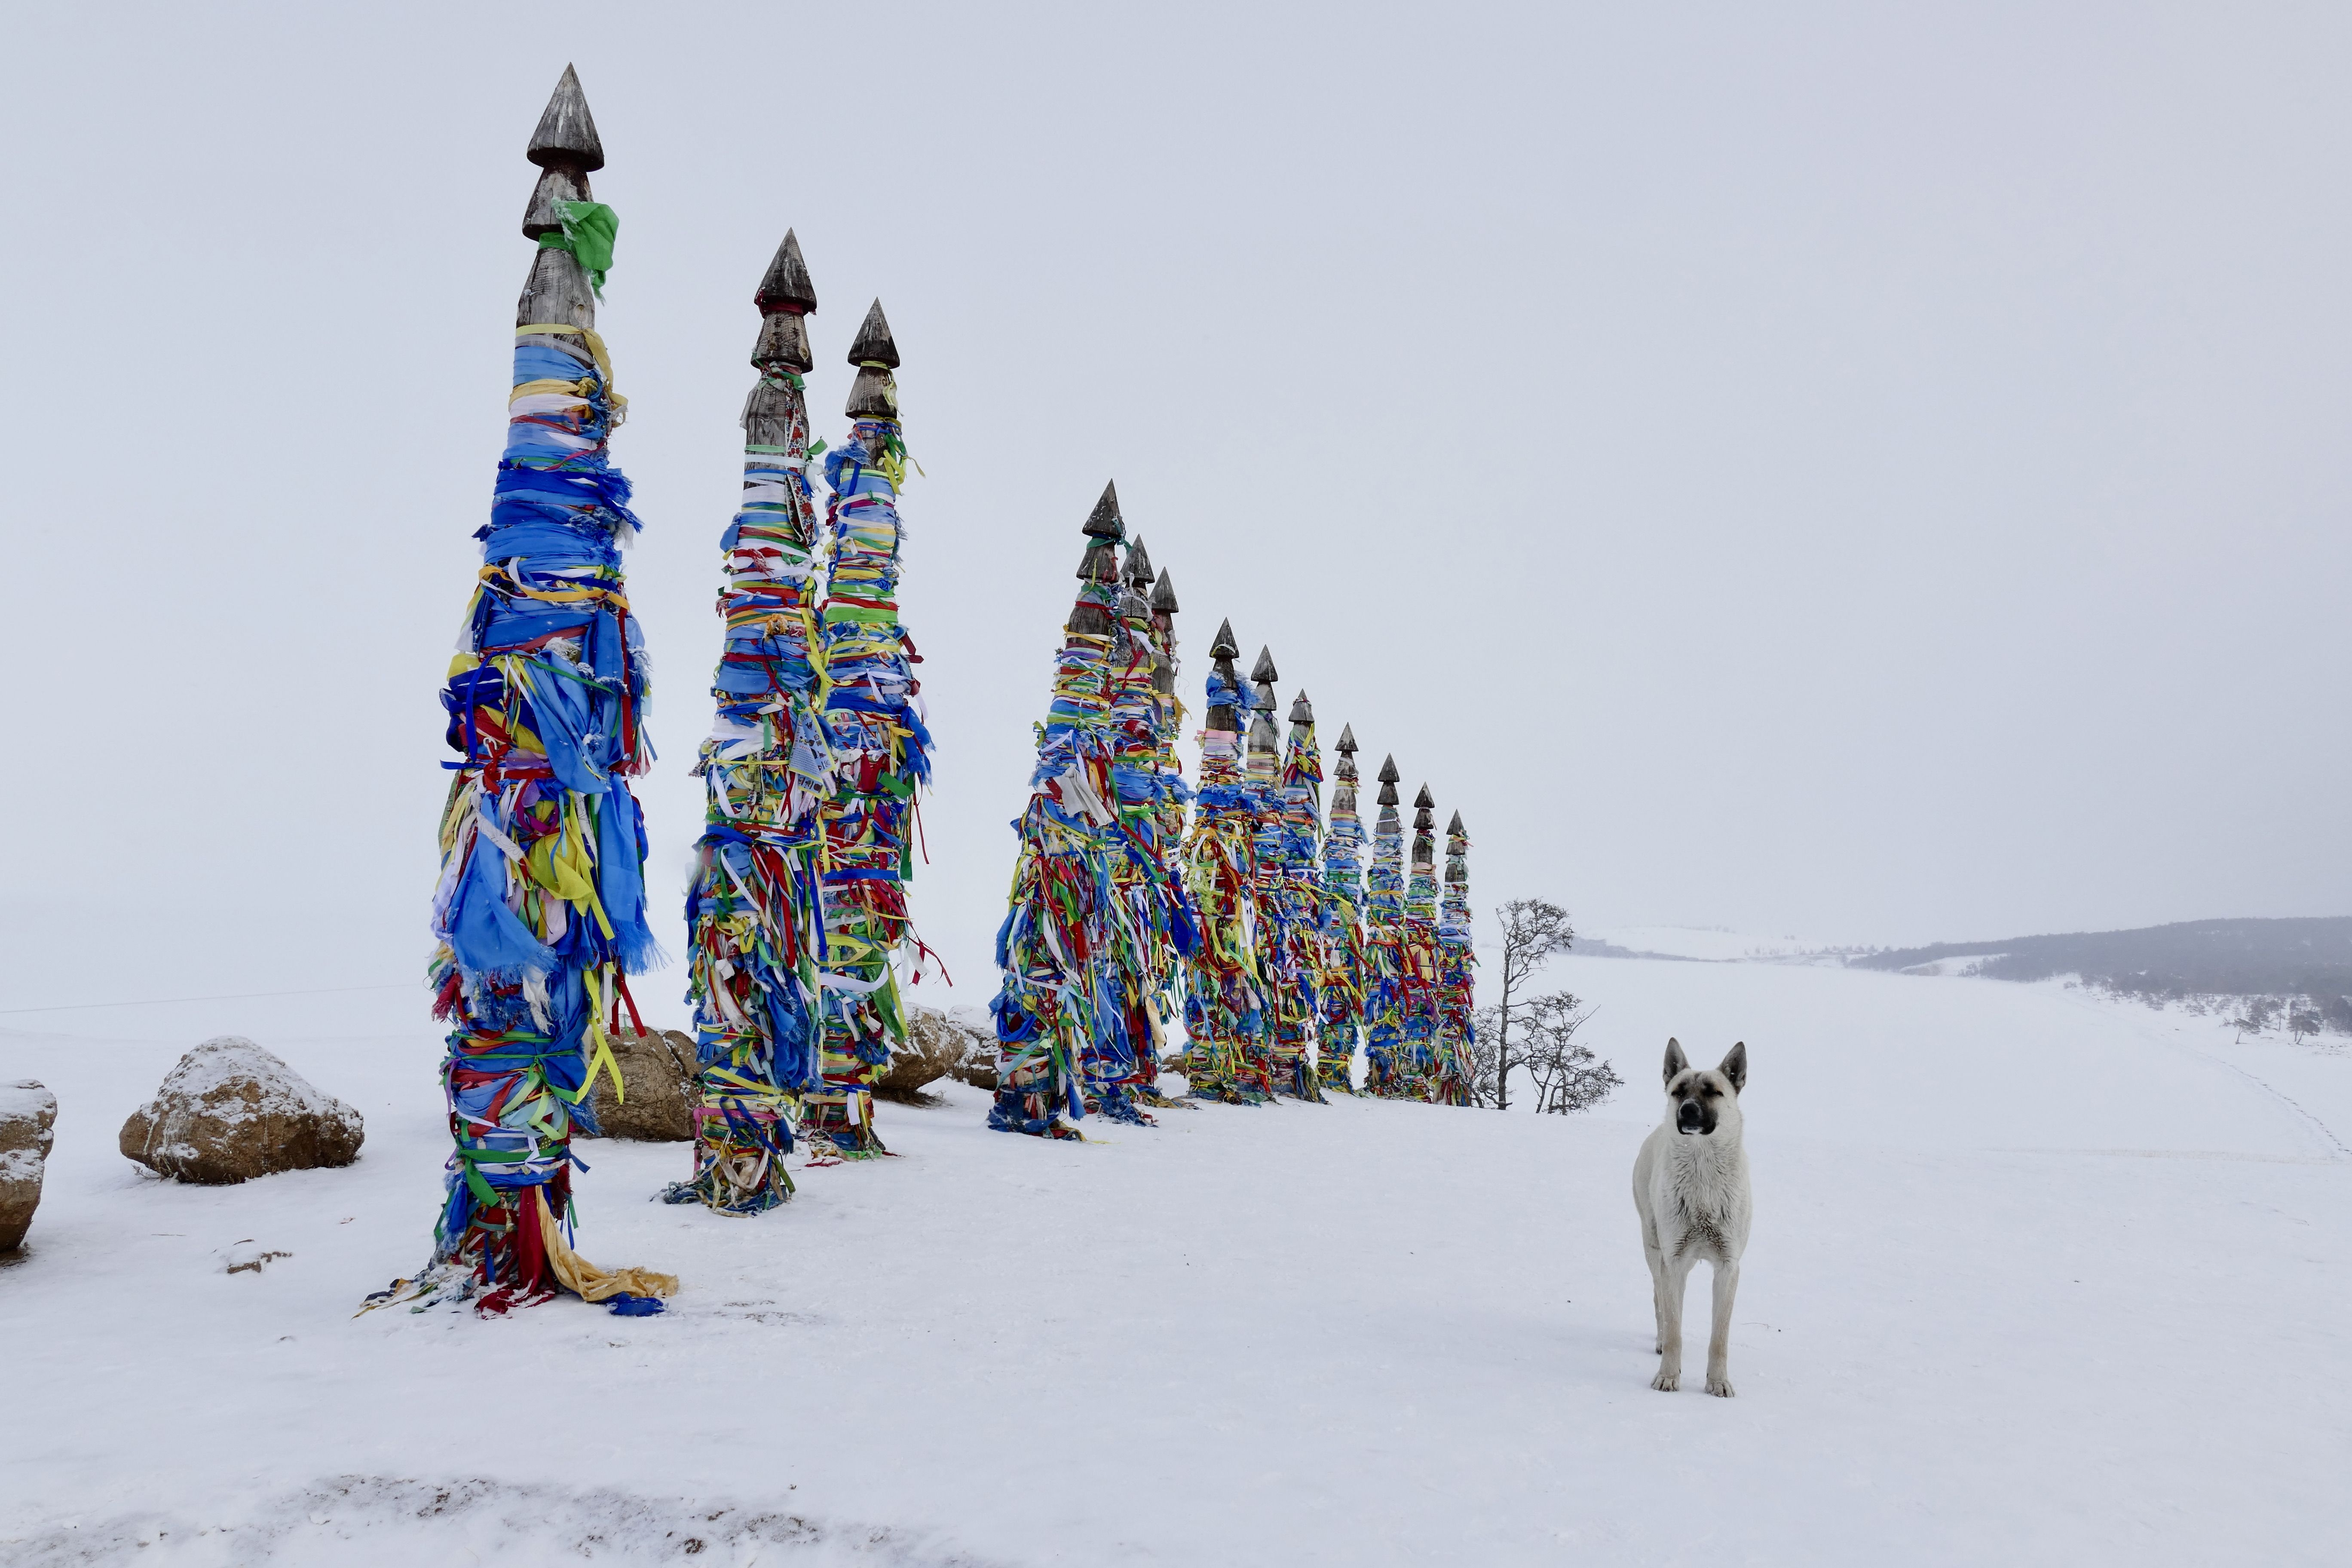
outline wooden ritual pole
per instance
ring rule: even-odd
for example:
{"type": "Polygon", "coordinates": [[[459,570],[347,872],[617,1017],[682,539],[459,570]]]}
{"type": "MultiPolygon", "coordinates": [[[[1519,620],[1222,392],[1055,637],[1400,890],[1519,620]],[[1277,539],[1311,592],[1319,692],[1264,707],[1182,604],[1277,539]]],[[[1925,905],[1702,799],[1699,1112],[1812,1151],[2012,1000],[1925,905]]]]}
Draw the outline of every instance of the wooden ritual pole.
{"type": "Polygon", "coordinates": [[[1414,1098],[1434,1099],[1436,1076],[1435,1041],[1438,1002],[1435,925],[1437,889],[1434,847],[1433,800],[1425,784],[1417,793],[1402,947],[1403,964],[1403,1024],[1405,1068],[1414,1098]]]}
{"type": "Polygon", "coordinates": [[[1458,810],[1448,824],[1444,893],[1437,927],[1438,1000],[1438,1099],[1441,1103],[1466,1106],[1475,1103],[1469,1050],[1475,1040],[1475,956],[1466,862],[1469,842],[1458,810]]]}
{"type": "Polygon", "coordinates": [[[817,300],[794,234],[788,232],[753,296],[762,319],[751,362],[759,374],[740,417],[746,438],[740,505],[720,540],[725,581],[718,600],[725,647],[714,676],[715,721],[694,771],[706,781],[706,821],[688,898],[689,1000],[695,1008],[700,1076],[693,1176],[665,1195],[738,1215],[761,1212],[789,1199],[794,1188],[783,1161],[792,1149],[798,1096],[818,1085],[819,807],[831,784],[830,743],[818,705],[816,625],[818,521],[809,473],[810,428],[803,376],[813,367],[806,324],[817,300]]]}
{"type": "Polygon", "coordinates": [[[829,558],[822,620],[822,708],[831,751],[829,794],[819,808],[823,837],[819,1022],[821,1083],[805,1093],[805,1128],[813,1138],[827,1138],[840,1157],[863,1158],[887,1153],[875,1129],[873,1087],[907,1027],[891,960],[902,952],[929,956],[908,922],[905,889],[917,851],[916,794],[929,781],[930,737],[921,715],[913,665],[919,658],[898,615],[903,536],[896,504],[908,465],[894,372],[901,361],[878,299],[870,307],[846,358],[857,372],[845,408],[853,427],[843,444],[825,455],[829,558]]]}
{"type": "Polygon", "coordinates": [[[1244,760],[1244,778],[1253,816],[1253,946],[1256,962],[1260,1006],[1257,1027],[1242,1039],[1241,1062],[1245,1087],[1270,1099],[1276,1094],[1276,1031],[1286,1000],[1281,982],[1286,922],[1284,917],[1282,864],[1283,816],[1279,741],[1272,715],[1276,704],[1275,683],[1279,678],[1268,647],[1263,647],[1251,673],[1251,717],[1244,760]]]}
{"type": "Polygon", "coordinates": [[[1046,722],[1041,726],[1029,799],[1016,827],[1019,842],[1008,913],[996,942],[1001,989],[992,1005],[1000,1054],[1000,1079],[988,1122],[994,1130],[1050,1137],[1077,1137],[1088,1097],[1102,1110],[1102,1082],[1132,1076],[1132,1058],[1114,1063],[1113,1035],[1122,1027],[1111,980],[1112,886],[1107,855],[1119,830],[1107,689],[1118,594],[1118,543],[1125,535],[1114,486],[1108,484],[1081,530],[1087,537],[1076,600],[1065,626],[1046,722]]]}
{"type": "Polygon", "coordinates": [[[1378,814],[1373,836],[1367,908],[1364,1017],[1368,1069],[1366,1088],[1381,1098],[1400,1098],[1407,1093],[1403,1068],[1403,847],[1396,787],[1400,776],[1391,754],[1379,771],[1378,814]]]}
{"type": "Polygon", "coordinates": [[[573,1128],[595,1130],[587,1090],[595,1070],[613,1067],[608,1037],[628,1000],[624,974],[659,961],[644,907],[644,823],[626,780],[648,764],[645,645],[627,600],[619,542],[640,527],[607,446],[624,408],[595,321],[596,291],[611,262],[615,219],[588,189],[604,154],[574,70],[567,67],[526,150],[540,173],[522,227],[540,245],[518,307],[508,435],[463,637],[443,694],[454,776],[440,827],[441,875],[434,902],[436,1015],[450,1024],[443,1076],[453,1140],[432,1268],[371,1298],[373,1305],[454,1289],[489,1313],[541,1300],[559,1288],[652,1311],[676,1280],[640,1270],[598,1270],[570,1249],[573,1128]]]}
{"type": "Polygon", "coordinates": [[[1263,1103],[1265,1095],[1250,1081],[1244,1052],[1263,1029],[1263,1010],[1253,937],[1255,805],[1242,771],[1240,715],[1244,697],[1233,661],[1239,651],[1229,621],[1222,623],[1211,647],[1212,671],[1206,681],[1201,774],[1192,825],[1184,850],[1187,884],[1201,922],[1200,942],[1187,967],[1186,1022],[1190,1042],[1182,1068],[1192,1097],[1234,1103],[1263,1103]]]}
{"type": "Polygon", "coordinates": [[[1155,951],[1159,964],[1147,997],[1149,1041],[1138,1040],[1139,1059],[1135,1091],[1139,1103],[1165,1108],[1184,1103],[1162,1094],[1159,1089],[1168,1023],[1183,1016],[1187,960],[1200,944],[1200,918],[1185,882],[1182,852],[1188,805],[1193,794],[1184,781],[1176,745],[1185,710],[1176,690],[1180,667],[1174,622],[1180,605],[1171,575],[1162,568],[1149,589],[1153,661],[1150,766],[1157,778],[1152,851],[1166,888],[1167,941],[1155,951]]]}
{"type": "Polygon", "coordinates": [[[1155,577],[1144,543],[1138,538],[1128,544],[1112,649],[1108,721],[1118,824],[1106,845],[1107,867],[1113,899],[1107,955],[1124,1061],[1105,1056],[1101,1072],[1088,1074],[1088,1100],[1117,1120],[1150,1121],[1142,1107],[1169,1103],[1157,1090],[1162,1014],[1159,1011],[1181,946],[1189,945],[1194,926],[1178,874],[1160,838],[1165,820],[1160,792],[1182,784],[1161,771],[1162,735],[1159,713],[1160,632],[1150,601],[1155,577]],[[1103,1076],[1116,1067],[1117,1079],[1103,1076]]]}
{"type": "Polygon", "coordinates": [[[1271,1031],[1274,1080],[1278,1090],[1304,1100],[1322,1101],[1320,1080],[1311,1054],[1317,1042],[1318,999],[1323,910],[1316,863],[1321,823],[1320,792],[1323,774],[1311,701],[1302,689],[1292,704],[1279,795],[1280,816],[1276,904],[1278,925],[1272,945],[1279,959],[1267,979],[1274,1001],[1271,1031]]]}
{"type": "Polygon", "coordinates": [[[1322,847],[1323,881],[1318,929],[1318,1077],[1327,1091],[1353,1092],[1354,1060],[1364,1008],[1361,850],[1364,839],[1357,807],[1358,776],[1352,726],[1345,726],[1337,745],[1336,786],[1322,847]]]}

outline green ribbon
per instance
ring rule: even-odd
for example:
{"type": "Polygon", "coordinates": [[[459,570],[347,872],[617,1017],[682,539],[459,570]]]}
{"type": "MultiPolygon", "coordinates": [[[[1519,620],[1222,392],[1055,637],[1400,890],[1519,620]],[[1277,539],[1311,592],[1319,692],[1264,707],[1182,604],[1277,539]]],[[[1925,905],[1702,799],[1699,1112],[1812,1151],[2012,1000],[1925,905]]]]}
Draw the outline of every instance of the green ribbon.
{"type": "Polygon", "coordinates": [[[600,301],[606,275],[613,263],[618,216],[610,206],[601,203],[562,200],[555,204],[562,225],[562,233],[542,233],[539,238],[540,247],[571,251],[586,273],[600,301]]]}

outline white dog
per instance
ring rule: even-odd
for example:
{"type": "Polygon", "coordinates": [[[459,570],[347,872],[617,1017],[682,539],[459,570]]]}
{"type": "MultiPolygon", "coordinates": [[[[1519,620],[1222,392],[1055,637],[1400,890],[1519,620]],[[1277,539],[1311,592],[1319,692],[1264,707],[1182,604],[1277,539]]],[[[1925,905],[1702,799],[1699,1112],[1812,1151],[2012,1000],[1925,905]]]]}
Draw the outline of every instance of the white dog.
{"type": "Polygon", "coordinates": [[[1744,1043],[1735,1044],[1716,1070],[1693,1069],[1677,1041],[1669,1039],[1664,1070],[1668,1103],[1666,1120],[1645,1139],[1633,1167],[1633,1191],[1654,1286],[1659,1370],[1651,1385],[1659,1391],[1677,1391],[1681,1377],[1683,1305],[1688,1276],[1701,1258],[1713,1264],[1712,1321],[1706,1368],[1706,1392],[1727,1398],[1735,1393],[1727,1375],[1727,1342],[1741,1256],[1749,1235],[1752,1204],[1739,1100],[1748,1070],[1744,1043]]]}

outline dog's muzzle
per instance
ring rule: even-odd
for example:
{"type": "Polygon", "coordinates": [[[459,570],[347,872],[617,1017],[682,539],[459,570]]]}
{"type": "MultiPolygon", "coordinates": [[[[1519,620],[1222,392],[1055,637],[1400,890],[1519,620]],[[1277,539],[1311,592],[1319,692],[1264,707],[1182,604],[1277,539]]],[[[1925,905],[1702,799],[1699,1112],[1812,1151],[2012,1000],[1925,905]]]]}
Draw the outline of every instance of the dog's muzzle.
{"type": "Polygon", "coordinates": [[[1682,1134],[1698,1134],[1706,1131],[1704,1114],[1699,1105],[1686,1100],[1678,1109],[1676,1121],[1677,1131],[1682,1134]]]}

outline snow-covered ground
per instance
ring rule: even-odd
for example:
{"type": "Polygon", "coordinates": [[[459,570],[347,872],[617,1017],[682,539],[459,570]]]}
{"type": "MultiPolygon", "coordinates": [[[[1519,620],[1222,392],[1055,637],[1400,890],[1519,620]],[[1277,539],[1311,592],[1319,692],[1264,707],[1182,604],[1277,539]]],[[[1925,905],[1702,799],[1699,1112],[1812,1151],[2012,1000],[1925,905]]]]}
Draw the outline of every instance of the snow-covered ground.
{"type": "Polygon", "coordinates": [[[1373,1103],[1183,1110],[1078,1147],[986,1133],[980,1094],[955,1086],[939,1110],[885,1109],[895,1161],[808,1171],[789,1210],[742,1221],[646,1202],[686,1162],[679,1146],[586,1144],[582,1251],[598,1262],[675,1270],[686,1286],[668,1316],[625,1321],[567,1300],[493,1322],[452,1311],[352,1313],[363,1294],[423,1260],[445,1144],[422,999],[405,991],[0,1017],[0,1076],[43,1078],[61,1101],[47,1196],[23,1259],[0,1269],[0,1559],[12,1564],[660,1561],[950,1563],[2337,1563],[2352,1369],[2352,1058],[2048,987],[1754,963],[1649,963],[1566,959],[1553,976],[1600,1005],[1589,1036],[1629,1079],[1614,1104],[1571,1120],[1373,1103]],[[1732,1344],[1737,1400],[1652,1393],[1647,1290],[1626,1185],[1669,1032],[1706,1061],[1745,1038],[1758,1215],[1732,1344]],[[120,1121],[197,1038],[248,1033],[369,1118],[360,1163],[209,1191],[155,1182],[114,1152],[120,1121]],[[292,1255],[231,1277],[221,1255],[240,1242],[292,1255]]]}

